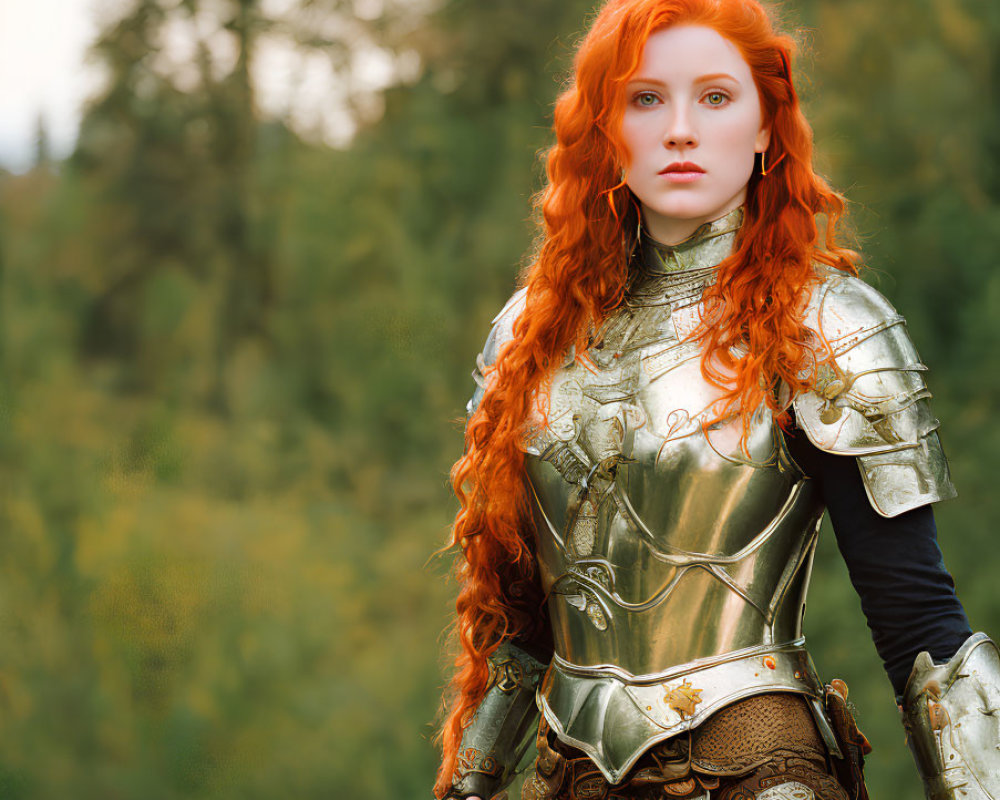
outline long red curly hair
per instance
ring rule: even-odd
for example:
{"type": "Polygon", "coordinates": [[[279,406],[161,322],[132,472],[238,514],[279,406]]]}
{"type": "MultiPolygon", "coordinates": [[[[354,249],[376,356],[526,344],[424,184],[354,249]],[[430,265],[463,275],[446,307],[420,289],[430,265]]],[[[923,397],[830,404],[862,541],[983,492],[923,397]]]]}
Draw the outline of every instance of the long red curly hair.
{"type": "Polygon", "coordinates": [[[487,658],[503,639],[512,638],[544,650],[547,622],[535,569],[530,517],[523,475],[524,427],[550,370],[561,364],[570,346],[584,353],[589,335],[623,302],[638,221],[638,203],[620,176],[630,159],[620,137],[626,84],[639,65],[645,43],[653,32],[679,23],[709,26],[736,45],[751,69],[771,133],[765,177],[755,173],[748,186],[744,220],[733,254],[720,265],[717,282],[705,294],[702,371],[721,390],[723,413],[740,413],[745,425],[763,403],[780,419],[784,411],[777,389],[784,386],[793,394],[809,389],[817,362],[800,316],[815,275],[814,261],[856,274],[857,254],[836,244],[835,233],[846,204],[812,168],[812,131],[800,108],[791,73],[792,38],[777,32],[757,0],[609,0],[595,19],[576,53],[573,80],[556,101],[554,123],[556,142],[546,154],[548,183],[538,199],[544,223],[540,248],[525,277],[525,308],[515,323],[513,340],[502,349],[487,379],[487,389],[466,427],[466,452],[452,470],[452,484],[461,504],[452,532],[452,545],[461,548],[456,632],[461,645],[451,686],[444,699],[443,758],[434,791],[441,798],[452,784],[461,737],[488,686],[487,658]],[[816,220],[818,213],[827,218],[822,240],[816,220]],[[729,355],[733,345],[748,355],[738,360],[729,355]]]}

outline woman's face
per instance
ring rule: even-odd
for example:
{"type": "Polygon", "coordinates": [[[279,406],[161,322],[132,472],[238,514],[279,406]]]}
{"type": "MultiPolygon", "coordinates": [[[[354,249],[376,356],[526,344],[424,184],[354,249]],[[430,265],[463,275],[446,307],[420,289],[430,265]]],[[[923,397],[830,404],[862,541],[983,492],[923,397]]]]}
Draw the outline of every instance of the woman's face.
{"type": "Polygon", "coordinates": [[[744,202],[747,184],[755,165],[755,154],[767,149],[771,130],[764,126],[759,96],[749,67],[733,44],[709,27],[682,25],[654,32],[646,43],[638,70],[626,86],[626,103],[621,134],[630,155],[626,183],[641,203],[645,229],[657,240],[671,245],[682,241],[705,222],[717,219],[744,202]]]}

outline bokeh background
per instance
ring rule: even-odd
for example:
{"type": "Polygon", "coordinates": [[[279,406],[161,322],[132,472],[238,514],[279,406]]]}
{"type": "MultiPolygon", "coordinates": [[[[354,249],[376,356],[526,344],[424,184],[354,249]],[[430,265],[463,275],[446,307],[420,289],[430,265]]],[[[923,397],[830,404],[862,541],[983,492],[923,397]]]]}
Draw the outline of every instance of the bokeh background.
{"type": "MultiPolygon", "coordinates": [[[[55,156],[40,125],[33,167],[0,177],[0,798],[214,798],[428,798],[437,759],[430,737],[449,658],[443,636],[455,591],[444,560],[432,558],[456,509],[445,476],[462,447],[461,420],[474,358],[533,240],[530,195],[540,187],[539,151],[548,143],[551,107],[593,0],[283,0],[134,0],[103,4],[91,58],[103,70],[71,153],[55,156]],[[260,101],[269,66],[333,88],[315,98],[334,110],[324,118],[300,102],[267,107],[260,101]]],[[[873,281],[905,314],[925,362],[960,498],[939,507],[942,547],[975,627],[999,635],[1000,409],[1000,5],[990,0],[788,0],[781,14],[800,33],[799,85],[817,136],[819,169],[851,198],[853,224],[873,281]]],[[[806,626],[821,673],[846,679],[873,744],[868,778],[874,798],[921,797],[891,694],[829,530],[817,562],[806,626]]]]}

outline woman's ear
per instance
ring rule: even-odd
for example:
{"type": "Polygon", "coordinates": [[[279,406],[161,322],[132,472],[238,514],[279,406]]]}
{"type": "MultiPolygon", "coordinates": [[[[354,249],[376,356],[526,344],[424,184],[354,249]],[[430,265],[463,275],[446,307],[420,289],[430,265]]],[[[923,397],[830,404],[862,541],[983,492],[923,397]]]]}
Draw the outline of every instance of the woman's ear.
{"type": "Polygon", "coordinates": [[[771,132],[770,124],[766,126],[762,126],[755,140],[755,152],[762,153],[767,150],[770,142],[771,132]]]}

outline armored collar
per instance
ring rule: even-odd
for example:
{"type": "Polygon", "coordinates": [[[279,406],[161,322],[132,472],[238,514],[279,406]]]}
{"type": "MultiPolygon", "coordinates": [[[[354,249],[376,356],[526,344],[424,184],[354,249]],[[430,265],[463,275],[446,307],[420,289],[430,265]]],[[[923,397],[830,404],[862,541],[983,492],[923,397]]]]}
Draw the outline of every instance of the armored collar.
{"type": "Polygon", "coordinates": [[[675,307],[697,302],[705,289],[715,281],[718,265],[732,253],[737,234],[743,222],[743,207],[738,207],[723,217],[702,225],[687,239],[676,245],[667,245],[657,242],[642,230],[639,251],[633,261],[632,280],[625,304],[632,307],[669,305],[675,307]]]}
{"type": "Polygon", "coordinates": [[[742,205],[719,219],[702,224],[690,237],[675,245],[665,245],[655,240],[643,230],[640,237],[641,241],[638,266],[646,275],[659,275],[715,267],[731,254],[737,233],[742,224],[744,215],[742,205]]]}

